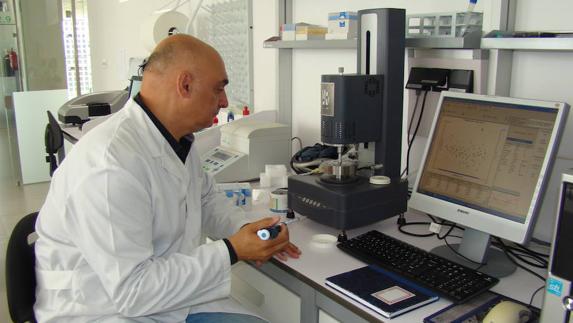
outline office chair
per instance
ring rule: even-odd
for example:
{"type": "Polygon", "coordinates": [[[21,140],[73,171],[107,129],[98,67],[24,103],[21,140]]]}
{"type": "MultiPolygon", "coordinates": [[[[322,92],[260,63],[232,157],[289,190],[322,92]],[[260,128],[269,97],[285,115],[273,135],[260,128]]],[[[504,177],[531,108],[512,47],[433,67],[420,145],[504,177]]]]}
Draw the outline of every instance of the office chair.
{"type": "Polygon", "coordinates": [[[63,140],[63,133],[61,128],[59,124],[50,111],[47,111],[48,118],[49,122],[46,126],[45,135],[45,144],[46,152],[49,156],[46,156],[46,162],[50,164],[50,176],[52,176],[54,172],[62,161],[64,157],[63,140]],[[56,160],[56,154],[58,155],[56,160]]]}
{"type": "Polygon", "coordinates": [[[34,241],[30,241],[29,237],[31,233],[35,232],[35,225],[38,213],[36,212],[27,215],[18,222],[13,230],[8,243],[6,257],[6,287],[8,306],[11,318],[15,322],[36,322],[33,310],[33,306],[35,302],[36,276],[35,275],[35,264],[34,241]]]}

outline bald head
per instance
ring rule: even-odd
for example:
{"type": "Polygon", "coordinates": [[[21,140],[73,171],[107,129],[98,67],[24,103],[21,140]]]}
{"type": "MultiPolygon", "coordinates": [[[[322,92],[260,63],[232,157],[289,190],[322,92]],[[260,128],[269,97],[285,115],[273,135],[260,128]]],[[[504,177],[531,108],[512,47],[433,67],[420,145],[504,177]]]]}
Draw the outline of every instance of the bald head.
{"type": "Polygon", "coordinates": [[[222,59],[215,49],[202,41],[189,35],[178,34],[166,38],[159,43],[150,56],[144,69],[143,78],[140,94],[143,101],[153,113],[172,134],[177,139],[188,134],[210,126],[219,109],[228,106],[227,98],[224,89],[228,82],[224,64],[222,59]]]}
{"type": "Polygon", "coordinates": [[[186,66],[193,67],[199,63],[203,63],[207,60],[222,60],[216,50],[209,45],[198,39],[188,35],[178,34],[166,38],[159,43],[149,57],[146,65],[145,70],[153,73],[162,74],[174,68],[186,66]]]}

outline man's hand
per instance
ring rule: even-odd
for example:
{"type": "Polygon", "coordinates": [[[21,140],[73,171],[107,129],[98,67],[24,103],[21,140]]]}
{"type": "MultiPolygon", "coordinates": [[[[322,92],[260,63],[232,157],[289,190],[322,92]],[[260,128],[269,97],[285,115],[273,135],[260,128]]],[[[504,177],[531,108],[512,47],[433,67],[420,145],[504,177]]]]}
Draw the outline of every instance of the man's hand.
{"type": "Polygon", "coordinates": [[[270,217],[243,226],[237,233],[228,238],[235,251],[239,260],[251,260],[256,261],[258,265],[268,260],[274,255],[278,253],[279,259],[284,260],[286,259],[285,253],[294,258],[298,258],[300,252],[297,247],[289,242],[289,237],[287,225],[281,224],[281,230],[279,234],[276,238],[269,240],[261,240],[257,235],[258,230],[275,225],[279,222],[280,217],[270,217]]]}
{"type": "Polygon", "coordinates": [[[297,247],[293,244],[289,242],[285,248],[276,254],[277,258],[281,260],[282,261],[287,261],[288,257],[295,258],[295,259],[300,257],[301,252],[298,247],[297,247]]]}

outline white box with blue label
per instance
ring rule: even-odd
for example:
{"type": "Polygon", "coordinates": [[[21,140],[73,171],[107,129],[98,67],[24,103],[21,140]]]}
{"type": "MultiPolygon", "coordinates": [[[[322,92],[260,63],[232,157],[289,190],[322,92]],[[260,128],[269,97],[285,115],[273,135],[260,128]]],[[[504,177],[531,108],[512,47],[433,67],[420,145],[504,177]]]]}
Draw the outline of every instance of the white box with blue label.
{"type": "Polygon", "coordinates": [[[281,27],[281,39],[284,41],[291,41],[295,40],[296,29],[296,25],[294,24],[283,24],[281,27]]]}
{"type": "Polygon", "coordinates": [[[348,34],[348,38],[356,37],[357,31],[357,13],[349,11],[344,11],[340,12],[329,13],[328,18],[328,34],[348,34]]]}

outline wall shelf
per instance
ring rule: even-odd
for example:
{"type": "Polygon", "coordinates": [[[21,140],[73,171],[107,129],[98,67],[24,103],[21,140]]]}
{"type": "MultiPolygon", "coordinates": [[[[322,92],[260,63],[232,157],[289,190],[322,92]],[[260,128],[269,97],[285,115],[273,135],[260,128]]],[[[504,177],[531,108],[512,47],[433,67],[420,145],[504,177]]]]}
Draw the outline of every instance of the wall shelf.
{"type": "Polygon", "coordinates": [[[405,46],[408,48],[442,49],[480,49],[481,31],[476,32],[472,32],[463,37],[410,37],[406,38],[405,46]]]}
{"type": "Polygon", "coordinates": [[[496,49],[519,50],[551,51],[573,51],[573,38],[483,38],[481,42],[482,49],[496,49]]]}
{"type": "Polygon", "coordinates": [[[276,40],[278,41],[266,41],[262,44],[264,48],[275,48],[308,49],[355,49],[357,46],[357,39],[345,39],[343,40],[310,40],[288,41],[276,40]]]}

